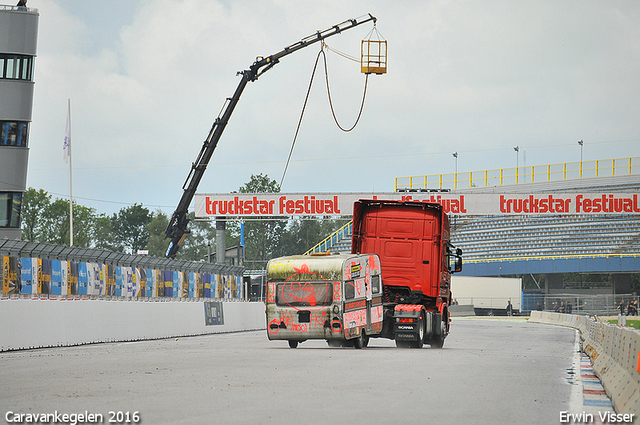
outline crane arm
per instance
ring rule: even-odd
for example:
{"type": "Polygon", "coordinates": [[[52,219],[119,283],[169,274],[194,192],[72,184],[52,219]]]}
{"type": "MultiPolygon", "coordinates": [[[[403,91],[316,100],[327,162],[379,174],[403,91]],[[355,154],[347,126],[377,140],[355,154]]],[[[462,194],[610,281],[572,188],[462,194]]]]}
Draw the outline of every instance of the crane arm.
{"type": "Polygon", "coordinates": [[[173,214],[165,231],[165,236],[171,240],[165,256],[174,259],[185,236],[189,231],[187,226],[189,221],[187,217],[188,210],[211,157],[234,109],[238,102],[242,93],[248,82],[257,80],[263,74],[277,64],[280,59],[303,48],[346,30],[370,21],[376,22],[376,18],[370,14],[361,18],[351,19],[304,38],[298,42],[286,47],[279,52],[267,57],[258,57],[254,63],[246,70],[239,72],[241,79],[232,97],[228,98],[220,115],[216,118],[196,160],[192,165],[190,172],[183,186],[183,193],[176,209],[173,214]]]}

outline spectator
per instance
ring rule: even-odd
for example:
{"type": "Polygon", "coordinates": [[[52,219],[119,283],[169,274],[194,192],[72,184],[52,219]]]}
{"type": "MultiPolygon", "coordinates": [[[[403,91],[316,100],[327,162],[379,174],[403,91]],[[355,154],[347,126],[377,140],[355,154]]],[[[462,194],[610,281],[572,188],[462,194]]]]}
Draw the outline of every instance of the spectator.
{"type": "Polygon", "coordinates": [[[538,301],[536,308],[537,311],[543,311],[543,307],[541,303],[539,302],[538,301]]]}
{"type": "Polygon", "coordinates": [[[19,7],[26,7],[27,1],[28,0],[19,0],[18,4],[16,5],[19,7]]]}
{"type": "Polygon", "coordinates": [[[513,314],[513,307],[510,300],[508,300],[508,303],[506,309],[507,316],[512,316],[513,314]]]}
{"type": "Polygon", "coordinates": [[[620,311],[620,314],[624,315],[625,313],[625,304],[624,300],[621,300],[621,301],[617,308],[615,309],[620,311]]]}
{"type": "Polygon", "coordinates": [[[636,300],[632,301],[631,301],[628,307],[628,314],[631,316],[637,316],[638,314],[638,309],[637,305],[638,301],[636,300]]]}
{"type": "Polygon", "coordinates": [[[559,311],[560,313],[560,306],[557,301],[554,304],[554,312],[558,313],[559,311]]]}
{"type": "Polygon", "coordinates": [[[572,314],[572,305],[570,301],[567,301],[565,307],[565,313],[568,314],[572,314]]]}

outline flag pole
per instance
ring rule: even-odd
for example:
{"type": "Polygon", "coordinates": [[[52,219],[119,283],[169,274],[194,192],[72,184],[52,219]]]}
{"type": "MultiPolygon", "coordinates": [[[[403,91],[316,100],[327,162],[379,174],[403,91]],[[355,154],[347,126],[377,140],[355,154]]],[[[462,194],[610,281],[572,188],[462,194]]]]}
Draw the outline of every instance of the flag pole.
{"type": "Polygon", "coordinates": [[[67,126],[65,138],[67,142],[68,155],[69,161],[69,166],[70,198],[70,246],[73,246],[74,242],[73,216],[73,199],[72,180],[73,182],[72,173],[72,166],[71,143],[71,118],[70,99],[68,99],[68,113],[67,126]]]}

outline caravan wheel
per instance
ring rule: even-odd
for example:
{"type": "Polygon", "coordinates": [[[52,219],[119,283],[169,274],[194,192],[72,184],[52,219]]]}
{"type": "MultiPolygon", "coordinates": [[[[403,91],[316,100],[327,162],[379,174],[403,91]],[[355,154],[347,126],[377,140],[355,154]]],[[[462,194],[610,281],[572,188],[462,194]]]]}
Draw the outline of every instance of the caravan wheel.
{"type": "Polygon", "coordinates": [[[353,339],[353,345],[356,349],[360,349],[366,347],[368,344],[369,338],[366,334],[364,330],[362,330],[360,334],[357,338],[353,339]]]}

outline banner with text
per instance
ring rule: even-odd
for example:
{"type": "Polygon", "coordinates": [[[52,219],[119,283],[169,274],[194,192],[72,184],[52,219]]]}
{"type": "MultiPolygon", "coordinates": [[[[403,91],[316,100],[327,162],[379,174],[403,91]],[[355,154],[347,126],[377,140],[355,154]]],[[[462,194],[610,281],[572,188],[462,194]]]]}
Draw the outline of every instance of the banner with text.
{"type": "Polygon", "coordinates": [[[196,194],[194,200],[196,218],[215,217],[241,217],[312,216],[352,216],[354,202],[360,199],[373,199],[429,202],[442,204],[444,212],[456,215],[514,215],[525,214],[546,215],[569,214],[640,214],[640,194],[636,192],[556,192],[552,194],[473,194],[420,192],[410,193],[391,192],[386,193],[278,193],[244,194],[196,194]]]}

